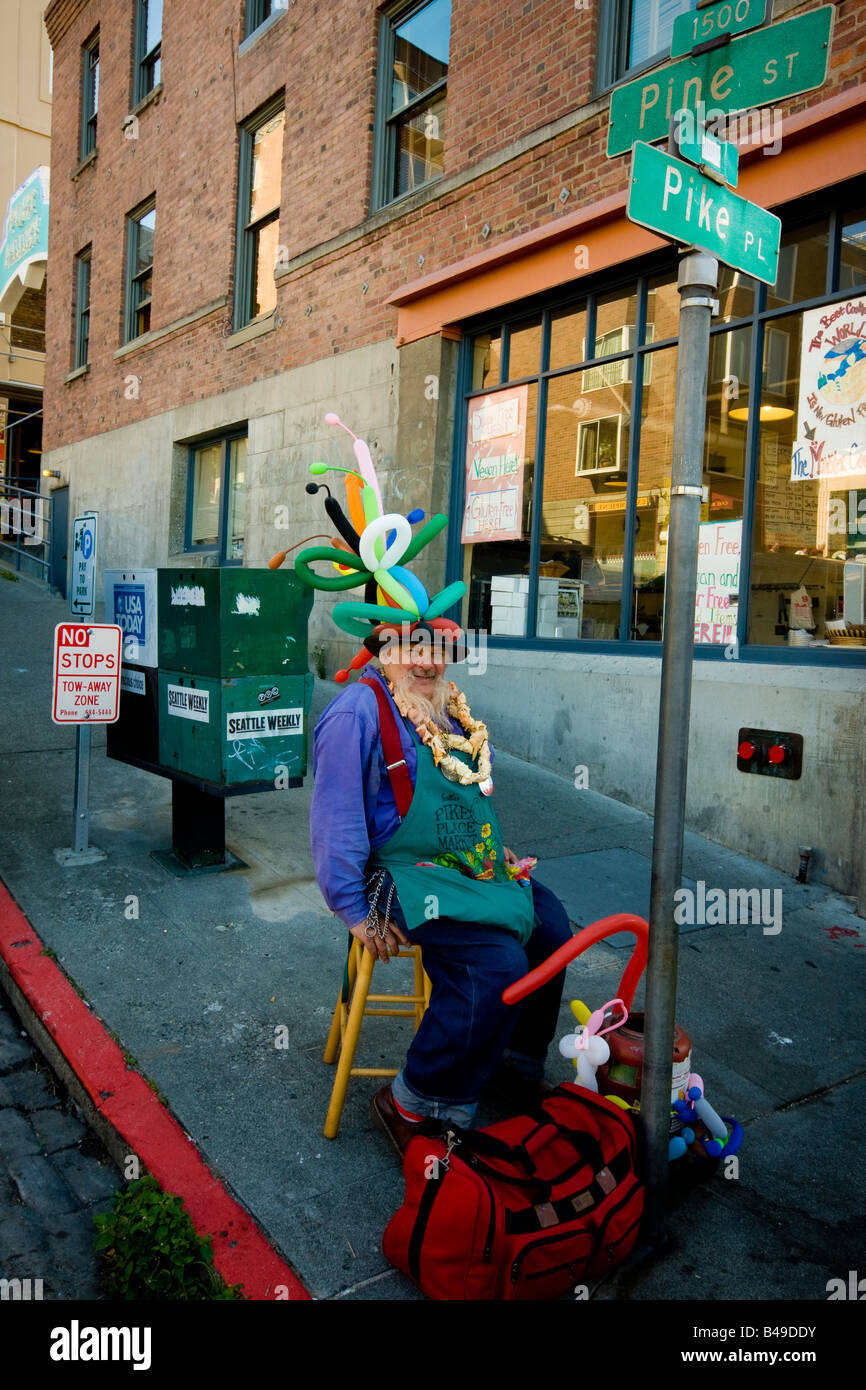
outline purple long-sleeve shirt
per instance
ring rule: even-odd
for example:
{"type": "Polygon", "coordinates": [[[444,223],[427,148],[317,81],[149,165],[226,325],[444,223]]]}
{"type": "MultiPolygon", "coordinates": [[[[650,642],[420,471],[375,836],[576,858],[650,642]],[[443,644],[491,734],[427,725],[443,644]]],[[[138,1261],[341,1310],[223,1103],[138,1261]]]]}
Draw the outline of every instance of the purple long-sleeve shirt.
{"type": "MultiPolygon", "coordinates": [[[[328,907],[350,927],[366,918],[369,906],[365,889],[368,861],[372,853],[391,837],[400,823],[380,738],[378,708],[375,692],[362,684],[349,685],[326,707],[315,728],[313,739],[314,788],[310,817],[311,842],[315,875],[328,907]]],[[[413,788],[416,779],[417,755],[410,724],[395,710],[402,749],[413,788]]],[[[377,680],[389,691],[381,672],[372,667],[364,674],[377,680]]],[[[454,732],[462,732],[459,723],[451,719],[454,732]]]]}

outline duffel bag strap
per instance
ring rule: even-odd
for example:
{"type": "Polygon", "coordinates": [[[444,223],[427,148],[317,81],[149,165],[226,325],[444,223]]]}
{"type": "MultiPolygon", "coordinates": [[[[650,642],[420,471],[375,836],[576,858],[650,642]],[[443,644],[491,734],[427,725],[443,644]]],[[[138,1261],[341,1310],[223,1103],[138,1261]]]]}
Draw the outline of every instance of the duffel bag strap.
{"type": "Polygon", "coordinates": [[[505,1232],[512,1235],[524,1235],[559,1224],[571,1221],[598,1206],[620,1182],[633,1171],[630,1157],[626,1150],[621,1150],[605,1166],[595,1173],[593,1180],[588,1187],[578,1194],[552,1201],[542,1202],[521,1210],[505,1212],[505,1232]]]}
{"type": "MultiPolygon", "coordinates": [[[[599,1141],[586,1131],[572,1128],[558,1122],[543,1108],[526,1111],[527,1115],[536,1122],[536,1127],[524,1140],[521,1146],[529,1156],[531,1151],[543,1146],[557,1133],[565,1138],[582,1160],[567,1171],[569,1176],[580,1169],[584,1162],[590,1164],[596,1172],[604,1166],[604,1155],[599,1141]]],[[[531,1170],[535,1171],[530,1157],[529,1161],[531,1170]]]]}

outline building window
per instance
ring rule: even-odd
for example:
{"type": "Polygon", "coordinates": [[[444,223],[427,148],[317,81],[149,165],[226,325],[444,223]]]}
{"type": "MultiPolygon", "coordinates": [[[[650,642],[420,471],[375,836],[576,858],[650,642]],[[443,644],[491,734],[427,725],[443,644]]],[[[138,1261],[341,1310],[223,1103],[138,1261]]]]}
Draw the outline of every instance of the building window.
{"type": "Polygon", "coordinates": [[[246,0],[244,37],[248,37],[263,25],[272,15],[276,15],[287,10],[290,0],[246,0]]]}
{"type": "Polygon", "coordinates": [[[240,327],[272,311],[276,305],[276,287],[274,274],[279,254],[279,227],[282,159],[285,112],[282,96],[243,126],[240,133],[239,210],[235,306],[235,328],[240,327]]]}
{"type": "Polygon", "coordinates": [[[82,49],[82,112],[80,154],[82,159],[96,149],[99,84],[99,35],[98,31],[82,49]]]}
{"type": "Polygon", "coordinates": [[[75,257],[75,308],[74,331],[74,351],[73,368],[77,369],[88,364],[89,360],[90,304],[91,267],[92,247],[88,246],[75,257]]]}
{"type": "Polygon", "coordinates": [[[155,198],[128,217],[127,268],[127,289],[126,342],[149,332],[151,325],[151,306],[154,250],[155,215],[155,198]]]}
{"type": "Polygon", "coordinates": [[[161,80],[161,45],[163,0],[136,0],[135,65],[134,103],[141,102],[161,80]]]}
{"type": "Polygon", "coordinates": [[[448,69],[451,14],[451,0],[432,0],[428,3],[401,8],[383,19],[380,41],[377,137],[373,207],[382,206],[442,176],[446,117],[446,85],[448,69]]]}
{"type": "Polygon", "coordinates": [[[189,452],[187,519],[185,547],[188,552],[200,551],[218,554],[220,565],[241,564],[244,556],[245,498],[247,434],[237,433],[191,446],[189,452]]]}
{"type": "MultiPolygon", "coordinates": [[[[542,312],[488,324],[477,320],[464,325],[463,369],[466,391],[461,419],[449,573],[468,582],[461,621],[512,642],[599,643],[609,650],[659,651],[663,627],[676,387],[679,300],[675,265],[652,259],[646,271],[618,284],[610,279],[571,302],[551,296],[542,312]]],[[[772,288],[720,265],[720,314],[712,321],[704,441],[703,486],[694,628],[695,650],[721,655],[732,646],[759,659],[796,646],[802,661],[866,660],[866,452],[856,422],[866,403],[866,206],[789,224],[783,234],[780,276],[772,288]]]]}
{"type": "Polygon", "coordinates": [[[681,14],[695,8],[697,0],[602,0],[598,54],[598,88],[604,89],[616,83],[630,71],[648,67],[669,56],[674,20],[681,14]]]}

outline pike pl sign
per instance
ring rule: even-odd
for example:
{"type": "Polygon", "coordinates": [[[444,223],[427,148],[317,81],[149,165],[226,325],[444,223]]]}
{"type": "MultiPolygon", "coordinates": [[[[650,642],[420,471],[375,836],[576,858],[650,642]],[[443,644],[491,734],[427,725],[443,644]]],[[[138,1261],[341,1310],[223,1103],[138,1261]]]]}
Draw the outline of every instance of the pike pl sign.
{"type": "Polygon", "coordinates": [[[652,143],[668,136],[670,118],[681,109],[720,115],[760,107],[821,86],[826,79],[835,6],[826,5],[795,18],[736,37],[721,46],[695,56],[681,58],[616,89],[612,92],[607,150],[608,158],[627,152],[637,139],[652,143]]]}
{"type": "Polygon", "coordinates": [[[633,151],[627,214],[629,219],[675,241],[699,246],[715,255],[726,264],[771,285],[776,283],[781,229],[780,218],[700,173],[698,169],[645,143],[637,142],[633,151]]]}

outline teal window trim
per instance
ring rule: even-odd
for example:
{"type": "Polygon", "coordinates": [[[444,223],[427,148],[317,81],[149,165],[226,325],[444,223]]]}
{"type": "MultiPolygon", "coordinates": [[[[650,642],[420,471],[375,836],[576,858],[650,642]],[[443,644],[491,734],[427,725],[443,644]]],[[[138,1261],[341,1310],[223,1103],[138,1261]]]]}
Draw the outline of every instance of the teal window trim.
{"type": "Polygon", "coordinates": [[[89,359],[91,268],[92,264],[92,246],[87,246],[75,257],[75,306],[73,370],[88,365],[89,359]]]}
{"type": "Polygon", "coordinates": [[[135,74],[133,96],[133,106],[141,101],[157,86],[156,65],[161,62],[161,32],[155,44],[146,51],[148,10],[151,0],[136,0],[135,33],[135,74]]]}
{"type": "Polygon", "coordinates": [[[396,125],[417,110],[422,108],[447,91],[447,76],[434,83],[396,113],[391,112],[390,94],[395,44],[396,29],[414,15],[427,7],[432,0],[415,0],[408,4],[403,0],[384,11],[381,17],[378,43],[373,168],[370,213],[405,198],[438,181],[442,174],[398,195],[393,192],[397,151],[396,125]]]}
{"type": "Polygon", "coordinates": [[[207,435],[189,443],[187,453],[188,464],[186,498],[186,514],[184,528],[184,549],[187,554],[217,554],[220,567],[243,567],[243,559],[236,560],[227,557],[229,493],[229,475],[231,456],[231,444],[240,439],[248,439],[248,425],[244,424],[225,432],[207,435]],[[195,455],[197,451],[216,444],[221,445],[220,480],[220,506],[218,538],[216,544],[193,544],[192,537],[195,455]]]}
{"type": "Polygon", "coordinates": [[[80,145],[80,158],[83,159],[96,149],[99,84],[99,32],[98,28],[88,41],[82,46],[82,87],[80,145]]]}
{"type": "Polygon", "coordinates": [[[124,321],[125,329],[124,343],[128,343],[138,337],[137,316],[141,309],[152,302],[152,297],[139,299],[136,294],[137,285],[148,272],[152,272],[153,264],[141,271],[133,270],[137,262],[139,226],[141,219],[156,208],[156,198],[153,194],[149,199],[134,210],[127,218],[124,321]]]}
{"type": "Polygon", "coordinates": [[[279,219],[281,206],[253,222],[246,222],[250,205],[252,178],[253,144],[256,130],[285,108],[285,92],[280,92],[239,127],[238,188],[236,231],[235,284],[233,315],[233,329],[237,331],[252,321],[256,242],[259,232],[272,221],[279,219]]]}

